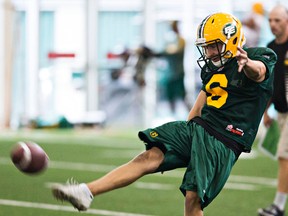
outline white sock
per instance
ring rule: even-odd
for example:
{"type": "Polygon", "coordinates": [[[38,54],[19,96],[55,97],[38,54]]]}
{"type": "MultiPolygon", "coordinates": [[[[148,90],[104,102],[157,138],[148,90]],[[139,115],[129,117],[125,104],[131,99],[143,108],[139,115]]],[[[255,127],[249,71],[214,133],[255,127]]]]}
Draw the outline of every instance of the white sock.
{"type": "Polygon", "coordinates": [[[273,204],[274,203],[282,212],[285,208],[285,206],[287,198],[287,193],[277,192],[275,196],[273,204]]]}
{"type": "Polygon", "coordinates": [[[86,184],[84,183],[82,183],[78,186],[82,188],[82,189],[87,195],[88,196],[92,199],[93,199],[93,196],[90,190],[86,184]]]}

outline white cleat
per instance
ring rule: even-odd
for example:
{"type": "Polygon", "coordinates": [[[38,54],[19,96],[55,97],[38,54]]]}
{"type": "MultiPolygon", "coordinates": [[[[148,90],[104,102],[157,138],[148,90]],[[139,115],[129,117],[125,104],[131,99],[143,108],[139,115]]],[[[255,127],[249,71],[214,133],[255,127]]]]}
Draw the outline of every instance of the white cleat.
{"type": "Polygon", "coordinates": [[[52,192],[55,198],[62,201],[66,201],[71,203],[74,207],[80,211],[86,211],[90,206],[93,200],[93,196],[89,190],[86,184],[82,183],[83,184],[79,184],[73,180],[69,180],[66,184],[55,184],[51,186],[52,192]]]}

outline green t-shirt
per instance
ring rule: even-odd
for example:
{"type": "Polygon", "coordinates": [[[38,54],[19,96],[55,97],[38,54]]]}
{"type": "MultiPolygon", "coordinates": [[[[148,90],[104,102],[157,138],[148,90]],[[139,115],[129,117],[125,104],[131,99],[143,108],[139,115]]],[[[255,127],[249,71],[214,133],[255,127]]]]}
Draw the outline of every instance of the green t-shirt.
{"type": "Polygon", "coordinates": [[[234,140],[238,143],[244,145],[245,151],[250,151],[257,132],[263,114],[266,108],[268,101],[272,95],[273,89],[273,71],[277,58],[276,54],[269,48],[248,48],[244,50],[248,53],[248,57],[253,60],[260,60],[265,64],[267,70],[265,80],[260,83],[256,83],[248,78],[243,71],[239,74],[238,69],[238,65],[235,57],[225,64],[225,67],[214,72],[207,72],[206,67],[203,68],[201,72],[201,77],[203,85],[202,90],[206,92],[207,98],[207,102],[203,108],[201,116],[210,126],[223,135],[234,140]]]}

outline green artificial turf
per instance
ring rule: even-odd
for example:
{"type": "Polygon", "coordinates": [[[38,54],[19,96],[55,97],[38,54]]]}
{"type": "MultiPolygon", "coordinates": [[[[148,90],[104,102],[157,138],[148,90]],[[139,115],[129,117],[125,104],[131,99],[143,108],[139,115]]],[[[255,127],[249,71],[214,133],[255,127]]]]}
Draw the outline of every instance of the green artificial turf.
{"type": "MultiPolygon", "coordinates": [[[[40,216],[69,216],[81,214],[71,208],[69,204],[56,201],[52,196],[48,185],[55,182],[65,182],[68,178],[72,177],[81,182],[87,182],[99,177],[119,165],[128,161],[143,150],[145,146],[137,139],[137,131],[132,130],[94,129],[96,130],[39,130],[3,131],[0,135],[0,216],[40,216]],[[11,148],[18,141],[27,141],[31,140],[42,146],[49,156],[50,160],[48,170],[38,175],[29,176],[18,171],[9,158],[11,148]]],[[[124,215],[135,214],[167,216],[183,216],[184,198],[178,188],[182,181],[183,169],[168,172],[163,174],[155,174],[146,176],[127,187],[95,197],[91,207],[93,212],[81,213],[86,215],[124,215]]],[[[263,155],[254,146],[253,153],[254,157],[247,159],[240,159],[233,169],[232,174],[223,190],[215,200],[204,210],[205,216],[239,216],[256,215],[257,208],[269,205],[274,197],[276,186],[277,162],[263,155]]]]}

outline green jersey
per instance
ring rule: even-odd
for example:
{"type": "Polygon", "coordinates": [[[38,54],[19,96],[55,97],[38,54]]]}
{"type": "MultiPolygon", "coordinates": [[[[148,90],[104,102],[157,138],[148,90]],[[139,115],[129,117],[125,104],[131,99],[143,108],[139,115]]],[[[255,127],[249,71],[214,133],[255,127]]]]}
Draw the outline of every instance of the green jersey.
{"type": "Polygon", "coordinates": [[[260,83],[257,83],[248,78],[243,71],[239,73],[238,70],[238,66],[236,58],[231,59],[224,67],[215,72],[206,72],[208,71],[206,67],[203,68],[201,72],[201,77],[203,85],[202,90],[206,92],[207,98],[206,104],[203,106],[201,117],[215,130],[224,136],[235,141],[243,147],[245,151],[249,152],[257,133],[260,122],[268,101],[272,95],[273,90],[272,86],[273,82],[273,71],[277,56],[270,48],[248,48],[244,50],[247,52],[249,58],[253,60],[258,60],[264,63],[267,70],[265,80],[260,83]]]}

